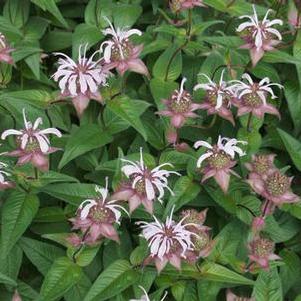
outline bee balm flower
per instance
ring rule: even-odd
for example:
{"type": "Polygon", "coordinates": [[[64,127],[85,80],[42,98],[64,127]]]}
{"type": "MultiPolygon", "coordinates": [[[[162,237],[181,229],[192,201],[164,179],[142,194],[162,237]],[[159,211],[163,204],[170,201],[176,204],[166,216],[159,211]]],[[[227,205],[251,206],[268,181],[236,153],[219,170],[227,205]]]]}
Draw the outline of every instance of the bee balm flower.
{"type": "Polygon", "coordinates": [[[128,30],[117,28],[116,31],[109,19],[105,17],[110,27],[102,31],[104,35],[111,35],[112,39],[108,41],[103,42],[100,48],[104,55],[104,59],[109,69],[115,68],[121,76],[128,70],[148,76],[149,74],[147,68],[141,59],[138,58],[143,48],[143,45],[134,46],[132,42],[129,39],[129,37],[135,34],[141,36],[142,32],[136,29],[132,29],[128,30]]]}
{"type": "Polygon", "coordinates": [[[251,112],[254,115],[259,118],[263,118],[265,113],[274,114],[280,118],[280,114],[276,108],[270,104],[267,103],[267,97],[269,93],[273,100],[277,98],[270,86],[276,86],[283,89],[283,86],[277,83],[270,83],[270,79],[266,77],[258,83],[254,83],[252,79],[249,74],[245,74],[241,77],[249,83],[245,83],[241,81],[235,81],[239,83],[235,85],[236,98],[233,102],[234,105],[238,107],[237,115],[240,116],[251,112]]]}
{"type": "Polygon", "coordinates": [[[174,208],[173,208],[170,215],[166,220],[165,223],[161,222],[154,216],[154,222],[148,223],[143,221],[138,223],[142,229],[142,235],[148,242],[150,250],[150,257],[145,261],[147,262],[154,260],[157,269],[159,274],[168,262],[176,268],[181,269],[181,260],[186,258],[186,252],[193,250],[192,236],[197,235],[187,229],[192,224],[184,224],[185,217],[180,220],[177,224],[172,218],[174,208]]]}
{"type": "Polygon", "coordinates": [[[9,64],[13,64],[13,60],[11,56],[11,52],[15,51],[13,50],[15,49],[11,48],[7,42],[6,38],[1,32],[0,35],[0,62],[4,62],[9,64]]]}
{"type": "MultiPolygon", "coordinates": [[[[131,299],[128,301],[152,301],[149,298],[149,297],[145,289],[141,286],[138,287],[143,291],[143,294],[140,299],[131,299]]],[[[167,293],[166,291],[163,297],[163,298],[160,299],[160,301],[162,301],[166,298],[167,294],[167,293]]]]}
{"type": "Polygon", "coordinates": [[[172,0],[169,2],[170,8],[173,12],[179,12],[187,9],[191,9],[195,7],[206,7],[203,2],[202,0],[172,0]]]}
{"type": "Polygon", "coordinates": [[[269,268],[269,261],[281,259],[278,255],[274,254],[275,245],[274,242],[266,238],[256,237],[249,243],[248,247],[249,253],[249,259],[260,267],[266,270],[270,269],[269,268]]]}
{"type": "Polygon", "coordinates": [[[270,170],[275,168],[274,164],[273,163],[275,156],[274,154],[271,154],[267,155],[253,155],[252,158],[252,162],[248,163],[245,164],[246,168],[251,172],[249,173],[254,173],[262,177],[268,178],[267,177],[268,175],[270,170]]]}
{"type": "Polygon", "coordinates": [[[193,103],[192,100],[191,94],[184,89],[184,84],[187,79],[183,78],[181,83],[180,90],[175,90],[171,96],[169,100],[163,100],[163,102],[166,106],[168,110],[163,110],[158,112],[159,116],[160,115],[171,117],[171,123],[173,127],[178,128],[182,127],[188,117],[193,118],[197,117],[197,114],[194,113],[194,111],[202,107],[200,104],[193,103]]]}
{"type": "Polygon", "coordinates": [[[172,166],[171,164],[167,163],[162,164],[150,170],[145,164],[143,158],[142,148],[140,148],[140,161],[133,162],[128,160],[123,159],[121,160],[127,164],[122,167],[122,171],[129,180],[125,183],[122,183],[120,188],[114,193],[113,198],[119,200],[128,200],[129,202],[130,212],[134,211],[141,203],[151,215],[153,212],[153,204],[156,199],[161,203],[165,193],[163,189],[168,189],[173,196],[173,192],[169,187],[167,178],[172,174],[180,175],[178,172],[161,169],[165,166],[172,166]]]}
{"type": "Polygon", "coordinates": [[[80,229],[84,233],[88,230],[88,234],[85,239],[90,242],[94,243],[102,237],[105,237],[112,240],[119,242],[119,238],[118,234],[113,225],[116,224],[120,224],[121,215],[121,211],[123,211],[127,214],[129,213],[120,205],[116,204],[117,200],[108,200],[108,180],[106,177],[106,187],[102,188],[95,185],[95,190],[99,195],[99,197],[95,199],[88,199],[83,201],[80,205],[78,209],[76,218],[69,219],[73,224],[73,229],[80,229]]]}
{"type": "Polygon", "coordinates": [[[263,56],[265,51],[269,51],[274,50],[274,46],[278,45],[282,39],[281,33],[272,26],[277,25],[283,25],[283,21],[279,19],[275,19],[271,21],[267,18],[271,10],[268,10],[263,20],[261,21],[259,20],[254,4],[253,6],[254,16],[244,15],[239,18],[248,18],[249,21],[242,23],[236,30],[241,33],[242,38],[246,43],[240,48],[250,49],[251,58],[254,67],[263,56]]]}
{"type": "Polygon", "coordinates": [[[100,86],[107,86],[107,79],[109,75],[108,69],[101,65],[102,58],[94,62],[94,57],[99,51],[94,52],[90,58],[86,58],[86,50],[88,45],[86,43],[83,53],[81,51],[82,45],[79,46],[78,60],[76,62],[66,55],[62,53],[56,53],[54,54],[62,56],[58,61],[59,68],[53,75],[54,80],[58,82],[61,92],[62,97],[71,97],[74,106],[77,112],[78,116],[81,116],[86,108],[88,107],[90,99],[93,99],[99,102],[102,102],[102,97],[98,90],[100,86]]]}
{"type": "Polygon", "coordinates": [[[62,136],[61,132],[55,128],[49,128],[40,130],[38,129],[39,125],[43,122],[41,117],[37,118],[33,125],[30,121],[27,121],[26,116],[25,109],[23,109],[24,129],[19,130],[11,129],[4,131],[1,136],[1,139],[5,140],[7,136],[13,135],[17,136],[16,140],[18,148],[17,150],[7,153],[8,156],[19,157],[17,164],[22,165],[30,162],[37,168],[43,171],[47,171],[49,167],[49,163],[46,155],[54,152],[59,150],[50,146],[50,142],[47,135],[52,134],[56,135],[58,137],[62,136]]]}
{"type": "Polygon", "coordinates": [[[207,114],[210,115],[217,114],[221,117],[229,121],[234,125],[234,121],[232,113],[229,108],[231,105],[231,101],[233,96],[232,87],[228,85],[228,83],[223,80],[224,70],[223,71],[220,78],[219,83],[214,82],[205,74],[199,74],[206,78],[209,82],[202,84],[197,84],[194,88],[194,90],[202,89],[206,91],[205,101],[198,106],[202,109],[207,110],[207,114]]]}
{"type": "Polygon", "coordinates": [[[300,13],[299,13],[294,5],[291,5],[291,6],[288,13],[288,22],[293,28],[295,30],[299,28],[301,28],[301,17],[300,13]]]}
{"type": "Polygon", "coordinates": [[[240,141],[235,139],[223,138],[219,136],[217,144],[212,146],[208,142],[204,141],[198,141],[194,144],[194,148],[205,147],[209,150],[200,156],[197,162],[197,167],[200,168],[204,161],[206,164],[203,170],[203,174],[202,183],[211,177],[213,177],[224,192],[226,193],[228,189],[230,178],[231,173],[238,176],[231,168],[236,165],[236,161],[232,160],[235,158],[235,152],[240,156],[244,156],[245,152],[241,148],[236,145],[239,144],[248,144],[244,141],[240,141]]]}

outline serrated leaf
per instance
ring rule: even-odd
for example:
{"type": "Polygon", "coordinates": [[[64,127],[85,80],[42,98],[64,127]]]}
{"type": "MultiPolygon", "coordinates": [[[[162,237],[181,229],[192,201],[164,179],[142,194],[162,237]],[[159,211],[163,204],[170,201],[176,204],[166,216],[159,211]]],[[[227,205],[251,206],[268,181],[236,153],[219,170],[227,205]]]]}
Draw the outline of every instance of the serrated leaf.
{"type": "Polygon", "coordinates": [[[118,3],[117,2],[116,7],[113,7],[113,11],[114,25],[120,28],[124,28],[127,27],[129,28],[133,26],[141,14],[142,12],[142,8],[140,5],[132,4],[128,4],[118,3]]]}
{"type": "Polygon", "coordinates": [[[4,204],[2,212],[1,243],[1,258],[5,258],[10,251],[14,245],[26,230],[32,221],[38,210],[39,206],[39,199],[34,195],[27,195],[21,192],[15,191],[10,194],[10,195],[4,204]]]}
{"type": "Polygon", "coordinates": [[[65,257],[61,257],[55,260],[55,261],[46,275],[43,283],[41,289],[40,294],[37,301],[51,301],[56,300],[64,295],[72,286],[76,284],[79,280],[81,276],[81,268],[70,260],[69,258],[65,257]]]}
{"type": "Polygon", "coordinates": [[[106,132],[101,130],[100,126],[96,124],[87,124],[80,127],[71,133],[66,145],[64,154],[59,164],[60,169],[66,165],[69,162],[75,158],[83,154],[96,148],[99,148],[103,146],[112,141],[112,137],[106,132]]]}
{"type": "Polygon", "coordinates": [[[101,273],[92,286],[90,290],[83,301],[99,301],[106,300],[115,296],[119,294],[128,287],[135,283],[139,276],[137,272],[133,270],[129,263],[125,260],[117,260],[101,273]]]}
{"type": "Polygon", "coordinates": [[[146,132],[145,132],[143,124],[140,117],[143,113],[150,105],[144,101],[140,100],[135,100],[130,98],[125,95],[121,95],[107,102],[107,108],[115,114],[124,120],[141,134],[146,141],[147,139],[146,132]]]}

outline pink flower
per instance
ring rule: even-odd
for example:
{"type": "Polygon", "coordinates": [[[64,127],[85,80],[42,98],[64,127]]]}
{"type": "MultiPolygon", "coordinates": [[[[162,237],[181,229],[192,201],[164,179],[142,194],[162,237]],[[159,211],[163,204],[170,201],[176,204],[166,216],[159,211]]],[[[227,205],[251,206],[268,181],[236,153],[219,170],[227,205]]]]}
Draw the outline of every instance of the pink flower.
{"type": "Polygon", "coordinates": [[[294,29],[295,30],[299,28],[301,28],[301,17],[300,13],[299,13],[294,5],[291,5],[288,14],[288,21],[289,23],[294,29]]]}
{"type": "Polygon", "coordinates": [[[233,96],[232,86],[229,86],[228,83],[223,80],[224,70],[223,70],[220,78],[219,83],[215,83],[205,74],[199,74],[207,78],[208,82],[204,84],[197,84],[194,88],[194,90],[202,89],[206,91],[205,101],[201,104],[200,104],[199,108],[206,110],[208,115],[216,114],[225,119],[229,121],[234,125],[235,124],[232,113],[229,109],[231,105],[231,100],[233,96]]]}
{"type": "Polygon", "coordinates": [[[247,181],[255,192],[260,195],[267,200],[273,202],[274,205],[280,206],[285,203],[294,203],[299,201],[299,197],[291,191],[291,187],[290,189],[292,179],[283,174],[281,174],[279,170],[275,169],[271,169],[268,173],[266,177],[262,177],[256,173],[250,173],[247,181]]]}
{"type": "Polygon", "coordinates": [[[252,155],[252,162],[248,163],[245,164],[246,168],[248,169],[250,173],[254,173],[262,177],[267,178],[268,174],[270,170],[275,168],[273,162],[276,155],[274,154],[270,154],[268,155],[252,155]]]}
{"type": "Polygon", "coordinates": [[[187,224],[187,230],[188,230],[196,234],[196,235],[192,237],[193,247],[194,245],[194,249],[186,252],[187,262],[195,263],[200,257],[204,258],[209,256],[211,252],[215,242],[211,239],[210,234],[210,228],[203,225],[206,219],[208,209],[202,210],[204,211],[199,212],[193,209],[188,209],[190,210],[185,210],[181,212],[181,216],[186,218],[183,222],[184,225],[187,224]]]}
{"type": "Polygon", "coordinates": [[[99,198],[93,199],[87,199],[82,202],[79,207],[75,218],[69,219],[73,224],[73,229],[80,229],[82,233],[88,233],[84,235],[86,240],[92,243],[96,242],[103,237],[119,242],[119,237],[117,232],[113,225],[120,224],[121,215],[121,211],[123,211],[127,214],[129,213],[120,205],[116,204],[117,200],[108,200],[108,180],[106,177],[106,187],[102,188],[95,185],[95,191],[99,194],[99,198]]]}
{"type": "Polygon", "coordinates": [[[17,150],[7,153],[8,156],[19,157],[17,164],[22,165],[30,162],[37,168],[43,171],[47,171],[49,167],[49,163],[46,155],[54,152],[58,150],[57,148],[50,147],[50,142],[47,135],[52,134],[56,135],[58,137],[62,136],[61,132],[55,128],[50,128],[39,130],[38,128],[43,122],[41,117],[37,118],[33,124],[26,119],[25,109],[23,109],[24,129],[19,130],[11,129],[4,131],[1,136],[1,139],[5,140],[7,136],[12,135],[17,136],[16,141],[18,148],[17,150]]]}
{"type": "Polygon", "coordinates": [[[107,79],[110,74],[107,68],[101,65],[102,58],[94,62],[94,58],[100,51],[94,52],[90,58],[86,58],[86,51],[88,44],[86,44],[83,53],[81,53],[82,45],[79,46],[78,61],[76,62],[66,55],[62,53],[55,53],[55,55],[59,55],[63,57],[58,60],[59,68],[53,75],[54,80],[58,82],[61,90],[61,97],[71,97],[74,106],[77,112],[78,116],[82,115],[84,111],[88,106],[91,98],[102,103],[102,97],[98,90],[100,86],[107,86],[107,79]]]}
{"type": "Polygon", "coordinates": [[[11,48],[7,42],[6,38],[5,37],[1,32],[0,35],[0,62],[4,62],[12,65],[13,63],[13,59],[11,56],[11,52],[12,52],[16,49],[11,48]]]}
{"type": "Polygon", "coordinates": [[[265,225],[265,218],[263,217],[255,217],[252,222],[252,230],[254,234],[255,232],[255,234],[260,232],[264,229],[265,225]]]}
{"type": "Polygon", "coordinates": [[[180,220],[177,224],[172,218],[174,207],[173,208],[170,215],[166,220],[165,223],[161,222],[153,215],[155,221],[150,223],[142,221],[136,224],[142,225],[142,236],[149,242],[150,255],[146,261],[147,263],[153,260],[159,273],[161,272],[168,262],[176,268],[180,270],[181,268],[181,260],[186,258],[186,251],[193,251],[192,236],[196,235],[196,234],[186,229],[192,224],[184,224],[185,217],[180,220]]]}
{"type": "Polygon", "coordinates": [[[283,21],[279,19],[275,19],[271,21],[267,18],[271,10],[268,10],[263,20],[262,21],[258,20],[258,16],[254,4],[253,6],[254,16],[244,15],[239,18],[248,18],[249,21],[242,23],[236,30],[241,33],[242,38],[246,43],[240,48],[250,49],[251,58],[254,67],[263,56],[265,51],[269,51],[274,50],[274,46],[278,45],[282,39],[280,32],[271,26],[278,25],[283,25],[283,21]]]}
{"type": "Polygon", "coordinates": [[[107,68],[111,69],[115,68],[121,76],[128,70],[148,76],[149,74],[146,66],[140,58],[139,60],[139,56],[143,49],[143,45],[134,46],[134,45],[129,39],[129,37],[135,34],[141,36],[142,32],[136,29],[132,29],[128,30],[117,28],[116,31],[111,22],[104,16],[110,27],[102,31],[104,35],[111,35],[112,39],[108,41],[102,42],[100,49],[104,54],[104,59],[107,64],[107,68]]]}
{"type": "Polygon", "coordinates": [[[148,169],[143,160],[142,148],[140,148],[140,161],[133,162],[128,160],[123,159],[121,160],[127,164],[122,167],[122,171],[130,181],[122,183],[119,189],[113,194],[112,198],[119,200],[125,200],[129,201],[130,212],[133,212],[141,203],[151,215],[153,212],[153,204],[156,199],[161,203],[165,193],[164,189],[168,189],[173,196],[173,192],[169,187],[167,178],[172,174],[180,175],[178,172],[161,169],[165,166],[172,166],[171,164],[167,163],[162,164],[152,169],[153,170],[148,169]]]}
{"type": "Polygon", "coordinates": [[[276,86],[283,89],[283,86],[279,84],[275,83],[270,83],[270,79],[266,77],[258,83],[254,83],[252,79],[249,74],[243,74],[242,78],[245,79],[249,83],[245,83],[241,81],[232,81],[235,82],[239,82],[234,87],[236,93],[236,97],[232,103],[238,108],[237,116],[241,116],[251,112],[254,115],[259,118],[263,118],[265,113],[274,114],[280,118],[280,114],[276,108],[270,104],[267,103],[267,97],[269,93],[273,100],[277,98],[270,86],[276,86]]]}
{"type": "Polygon", "coordinates": [[[202,106],[199,104],[193,103],[192,100],[191,94],[184,89],[184,84],[187,79],[183,78],[181,83],[180,90],[175,90],[169,99],[165,100],[167,99],[162,100],[162,101],[168,109],[157,112],[159,115],[171,117],[171,123],[173,127],[178,128],[183,126],[187,118],[195,118],[199,116],[193,112],[202,106]]]}
{"type": "MultiPolygon", "coordinates": [[[[149,298],[149,297],[145,289],[141,286],[138,287],[143,291],[143,294],[140,299],[131,299],[128,301],[152,301],[149,298]]],[[[164,296],[159,300],[162,301],[166,298],[167,294],[167,292],[165,292],[164,296]]]]}
{"type": "Polygon", "coordinates": [[[226,297],[226,301],[256,301],[255,298],[240,297],[236,295],[229,289],[227,289],[226,297]]]}
{"type": "Polygon", "coordinates": [[[208,142],[204,141],[198,141],[194,144],[194,148],[205,147],[209,150],[200,156],[197,162],[197,167],[200,168],[204,160],[206,164],[202,171],[204,175],[201,182],[203,182],[212,177],[213,177],[221,188],[226,194],[229,186],[230,176],[231,173],[238,176],[231,168],[236,165],[236,161],[233,160],[236,152],[240,156],[244,156],[245,152],[241,148],[237,146],[238,143],[245,144],[248,143],[244,141],[240,141],[235,139],[223,138],[219,136],[217,144],[212,146],[208,142]]]}
{"type": "Polygon", "coordinates": [[[249,259],[260,267],[266,270],[270,269],[269,268],[269,261],[281,259],[278,255],[274,254],[275,245],[274,242],[267,238],[255,237],[248,245],[249,255],[249,259]]]}
{"type": "Polygon", "coordinates": [[[191,9],[195,7],[206,7],[202,0],[170,0],[169,5],[170,5],[170,9],[174,12],[179,12],[187,9],[191,9]]]}
{"type": "Polygon", "coordinates": [[[11,176],[9,175],[11,174],[6,171],[2,169],[7,168],[7,164],[0,162],[0,190],[3,190],[7,189],[12,188],[16,185],[14,183],[5,179],[6,176],[11,176]]]}

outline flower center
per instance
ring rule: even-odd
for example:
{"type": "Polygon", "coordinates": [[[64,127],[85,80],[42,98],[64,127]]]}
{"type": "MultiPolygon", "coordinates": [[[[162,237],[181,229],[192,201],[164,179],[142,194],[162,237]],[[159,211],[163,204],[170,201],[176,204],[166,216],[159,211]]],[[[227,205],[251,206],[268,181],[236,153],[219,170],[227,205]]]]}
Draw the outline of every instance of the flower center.
{"type": "Polygon", "coordinates": [[[247,94],[243,96],[242,95],[242,99],[245,105],[251,107],[257,107],[261,105],[262,105],[262,101],[258,94],[255,92],[247,94]]]}
{"type": "Polygon", "coordinates": [[[145,183],[144,179],[142,179],[138,181],[135,186],[135,190],[140,194],[145,194],[146,190],[145,187],[145,183]]]}
{"type": "Polygon", "coordinates": [[[266,182],[266,188],[269,193],[273,196],[280,196],[282,195],[289,189],[290,185],[290,181],[288,177],[284,175],[283,175],[279,172],[277,171],[269,177],[266,182]]]}
{"type": "Polygon", "coordinates": [[[222,151],[218,151],[213,154],[213,155],[208,158],[208,160],[210,167],[217,169],[222,169],[226,167],[227,167],[231,160],[231,157],[224,152],[222,151]]]}
{"type": "Polygon", "coordinates": [[[206,232],[202,231],[200,231],[196,234],[198,234],[198,237],[195,238],[193,244],[194,242],[194,248],[196,251],[200,251],[204,249],[209,243],[210,239],[209,240],[209,236],[206,232]]]}
{"type": "Polygon", "coordinates": [[[185,113],[190,110],[189,109],[191,104],[191,95],[187,91],[183,91],[181,96],[179,100],[178,101],[179,92],[175,91],[171,97],[172,102],[171,102],[170,106],[171,110],[175,112],[176,113],[185,113]]]}
{"type": "Polygon", "coordinates": [[[263,174],[267,172],[271,167],[271,163],[267,156],[261,155],[255,157],[253,164],[254,170],[259,174],[263,174]]]}
{"type": "Polygon", "coordinates": [[[89,215],[92,220],[97,223],[105,222],[106,221],[111,217],[111,213],[110,210],[106,209],[105,207],[99,206],[94,206],[90,211],[89,215]]]}
{"type": "Polygon", "coordinates": [[[254,252],[256,256],[261,257],[265,257],[273,253],[274,249],[274,244],[271,240],[263,238],[260,238],[254,242],[254,252]]]}
{"type": "MultiPolygon", "coordinates": [[[[24,150],[27,152],[31,152],[36,150],[40,150],[40,146],[36,138],[31,136],[28,139],[28,141],[24,150]]],[[[17,146],[21,148],[21,136],[19,136],[16,138],[16,142],[17,146]]]]}
{"type": "Polygon", "coordinates": [[[122,43],[115,42],[111,49],[111,60],[114,61],[126,60],[127,59],[131,56],[133,49],[133,44],[127,39],[126,39],[121,42],[122,43]]]}

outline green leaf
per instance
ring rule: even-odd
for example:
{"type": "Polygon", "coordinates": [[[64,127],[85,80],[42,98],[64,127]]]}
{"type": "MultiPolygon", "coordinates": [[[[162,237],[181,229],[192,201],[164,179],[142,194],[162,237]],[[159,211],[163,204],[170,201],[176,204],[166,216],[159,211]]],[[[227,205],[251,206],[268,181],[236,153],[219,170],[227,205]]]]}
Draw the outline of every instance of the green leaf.
{"type": "Polygon", "coordinates": [[[79,280],[81,276],[81,268],[74,263],[66,257],[60,257],[55,261],[46,275],[43,283],[41,289],[40,294],[38,300],[41,301],[51,301],[56,300],[63,296],[70,288],[76,284],[79,280]]]}
{"type": "Polygon", "coordinates": [[[220,282],[224,282],[232,284],[247,285],[253,285],[254,281],[243,276],[223,266],[216,264],[212,262],[205,262],[201,267],[202,278],[213,281],[220,282]]]}
{"type": "Polygon", "coordinates": [[[296,168],[300,171],[301,171],[301,142],[296,139],[289,134],[284,131],[280,129],[277,129],[278,133],[280,136],[282,141],[292,160],[296,168]]]}
{"type": "Polygon", "coordinates": [[[277,272],[277,268],[274,268],[269,271],[261,271],[255,283],[253,294],[256,300],[265,301],[282,301],[283,299],[282,288],[281,282],[279,276],[277,272]]]}
{"type": "Polygon", "coordinates": [[[41,41],[41,46],[42,44],[43,49],[48,49],[46,50],[50,52],[59,51],[65,49],[71,46],[72,44],[72,38],[73,34],[70,32],[61,31],[57,30],[54,30],[49,32],[45,35],[41,41]]]}
{"type": "Polygon", "coordinates": [[[18,28],[20,28],[25,25],[28,19],[29,13],[30,1],[28,0],[7,0],[3,9],[3,16],[8,19],[11,23],[12,24],[18,28]]]}
{"type": "Polygon", "coordinates": [[[101,273],[92,286],[90,290],[83,301],[98,301],[107,300],[111,298],[120,294],[124,290],[128,287],[135,283],[139,276],[137,272],[133,270],[129,263],[125,260],[117,260],[101,273]]]}
{"type": "Polygon", "coordinates": [[[62,249],[51,244],[50,244],[36,240],[30,238],[22,237],[19,243],[24,252],[26,256],[38,270],[42,275],[46,275],[52,264],[53,264],[54,260],[64,255],[66,253],[62,249]]]}
{"type": "Polygon", "coordinates": [[[9,285],[16,286],[17,284],[14,280],[2,273],[0,273],[0,283],[7,284],[9,285]]]}
{"type": "Polygon", "coordinates": [[[182,56],[180,48],[175,44],[165,50],[160,56],[157,60],[153,68],[153,76],[158,79],[160,79],[166,81],[172,81],[177,79],[180,75],[182,71],[182,56]]]}
{"type": "Polygon", "coordinates": [[[187,176],[181,176],[177,181],[173,189],[174,195],[171,195],[167,204],[165,211],[165,216],[167,216],[170,212],[173,206],[175,206],[175,211],[176,211],[183,207],[183,206],[196,198],[200,191],[200,185],[187,176]]]}
{"type": "Polygon", "coordinates": [[[79,46],[82,45],[82,52],[81,54],[83,55],[84,48],[86,44],[88,45],[87,50],[88,50],[94,45],[98,42],[102,40],[104,36],[103,35],[99,28],[95,26],[87,24],[81,24],[77,25],[72,36],[72,56],[77,59],[79,48],[79,46]]]}
{"type": "Polygon", "coordinates": [[[1,229],[2,233],[1,238],[1,258],[5,258],[10,251],[14,245],[26,230],[31,223],[38,210],[39,206],[39,199],[34,195],[27,195],[21,192],[13,191],[3,205],[2,216],[2,225],[1,229]]]}
{"type": "Polygon", "coordinates": [[[141,100],[135,100],[130,98],[125,95],[121,95],[107,102],[107,108],[115,114],[127,122],[127,123],[134,128],[142,135],[145,140],[147,140],[146,133],[142,122],[140,117],[150,105],[146,102],[141,100]]]}
{"type": "Polygon", "coordinates": [[[60,169],[66,165],[69,162],[75,158],[83,154],[96,148],[99,148],[107,144],[112,141],[112,137],[106,132],[101,130],[100,126],[96,124],[87,124],[78,128],[72,132],[67,142],[63,156],[59,164],[60,169]]]}
{"type": "Polygon", "coordinates": [[[142,12],[142,8],[140,5],[132,4],[125,4],[117,3],[113,10],[114,25],[117,27],[121,28],[128,27],[132,27],[136,22],[142,12]]]}
{"type": "Polygon", "coordinates": [[[58,199],[62,200],[71,204],[75,206],[79,206],[80,203],[84,200],[88,198],[95,197],[97,197],[97,193],[95,191],[95,186],[94,184],[90,184],[64,183],[65,184],[61,184],[49,185],[40,189],[41,191],[46,193],[58,199]]]}
{"type": "Polygon", "coordinates": [[[56,1],[54,0],[31,0],[31,2],[32,2],[38,6],[43,10],[45,11],[49,11],[65,28],[68,28],[68,25],[66,21],[62,15],[56,4],[56,1]]]}

